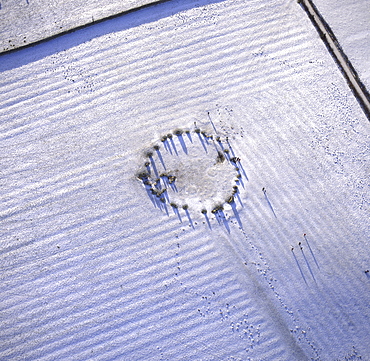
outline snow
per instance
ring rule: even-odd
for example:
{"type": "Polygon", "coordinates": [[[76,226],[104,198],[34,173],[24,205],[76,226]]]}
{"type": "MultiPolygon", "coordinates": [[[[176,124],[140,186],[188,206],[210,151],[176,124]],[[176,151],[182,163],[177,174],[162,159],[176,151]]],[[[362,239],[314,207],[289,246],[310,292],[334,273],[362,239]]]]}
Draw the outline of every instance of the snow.
{"type": "Polygon", "coordinates": [[[338,1],[316,0],[315,4],[322,15],[328,23],[336,36],[341,46],[359,75],[359,77],[368,90],[370,87],[370,33],[369,29],[370,15],[370,3],[366,0],[360,0],[352,1],[342,0],[338,1]]]}
{"type": "Polygon", "coordinates": [[[221,1],[172,1],[151,7],[0,57],[1,203],[0,359],[13,360],[367,360],[370,354],[368,335],[370,330],[369,257],[369,123],[307,16],[297,3],[285,0],[221,1]],[[153,165],[176,176],[173,187],[164,176],[160,187],[168,187],[169,199],[163,204],[138,177],[149,160],[150,182],[156,177],[153,165]],[[211,212],[239,183],[234,204],[225,202],[223,211],[211,212]],[[221,147],[231,150],[223,162],[217,162],[221,147]],[[228,156],[240,157],[238,172],[228,156]],[[171,132],[173,141],[160,139],[171,132]],[[177,128],[190,133],[175,135],[177,128]],[[169,206],[173,200],[179,208],[169,206]]]}
{"type": "Polygon", "coordinates": [[[221,212],[224,207],[224,203],[229,204],[233,203],[234,195],[238,194],[238,186],[242,182],[241,177],[240,163],[232,153],[232,149],[226,138],[221,138],[217,133],[213,134],[205,127],[201,130],[197,124],[190,129],[177,129],[170,133],[165,135],[151,148],[145,152],[145,159],[138,173],[138,177],[142,182],[154,206],[161,208],[168,214],[168,203],[181,220],[178,208],[183,208],[190,219],[189,212],[193,212],[205,214],[210,211],[214,213],[221,212]],[[163,146],[158,145],[162,142],[163,146]]]}
{"type": "Polygon", "coordinates": [[[110,0],[97,1],[65,0],[61,1],[39,0],[24,0],[18,1],[12,0],[0,1],[0,53],[6,51],[15,49],[59,34],[96,21],[141,7],[155,2],[155,0],[134,0],[114,1],[110,0]]]}

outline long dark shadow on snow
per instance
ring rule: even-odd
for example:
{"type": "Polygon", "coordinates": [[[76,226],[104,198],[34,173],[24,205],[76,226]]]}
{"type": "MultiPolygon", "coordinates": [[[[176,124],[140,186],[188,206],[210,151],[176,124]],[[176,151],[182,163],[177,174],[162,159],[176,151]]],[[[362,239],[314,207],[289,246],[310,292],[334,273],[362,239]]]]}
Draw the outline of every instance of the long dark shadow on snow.
{"type": "Polygon", "coordinates": [[[267,195],[265,190],[263,191],[264,193],[264,195],[267,202],[271,210],[275,217],[276,219],[277,217],[270,201],[267,195]]]}
{"type": "Polygon", "coordinates": [[[160,161],[164,169],[165,171],[166,169],[166,167],[161,153],[159,149],[156,150],[156,151],[158,158],[160,161]]]}
{"type": "Polygon", "coordinates": [[[153,1],[153,3],[111,16],[101,20],[87,24],[28,45],[24,47],[4,52],[0,54],[0,72],[6,71],[26,65],[60,52],[90,41],[95,38],[133,28],[138,27],[144,24],[151,23],[184,11],[197,7],[201,7],[210,4],[222,2],[224,0],[192,0],[188,1],[178,0],[161,0],[159,1],[153,1]]]}
{"type": "Polygon", "coordinates": [[[312,256],[315,262],[317,267],[320,269],[320,267],[312,250],[307,238],[306,234],[304,234],[304,238],[306,242],[312,256]]]}
{"type": "Polygon", "coordinates": [[[185,153],[187,156],[188,152],[184,139],[182,135],[178,135],[177,137],[184,153],[185,153]]]}
{"type": "Polygon", "coordinates": [[[185,212],[189,222],[192,228],[194,229],[194,225],[189,212],[188,209],[185,209],[185,212]]]}
{"type": "Polygon", "coordinates": [[[210,230],[212,229],[209,219],[208,215],[206,214],[204,214],[204,216],[206,220],[208,226],[210,230]]]}
{"type": "Polygon", "coordinates": [[[225,227],[225,228],[229,234],[231,232],[230,227],[227,220],[225,215],[223,211],[221,210],[216,213],[216,217],[219,217],[220,218],[220,222],[222,221],[225,227]]]}
{"type": "Polygon", "coordinates": [[[307,285],[307,282],[301,267],[295,254],[293,249],[292,248],[292,253],[294,257],[295,260],[300,272],[303,279],[306,285],[307,285]]]}
{"type": "Polygon", "coordinates": [[[239,213],[237,210],[237,208],[235,202],[232,202],[231,205],[234,215],[237,221],[240,228],[243,229],[243,226],[240,218],[239,213]]]}
{"type": "Polygon", "coordinates": [[[316,284],[316,279],[314,275],[310,265],[303,250],[303,248],[304,247],[300,246],[301,251],[304,258],[307,266],[312,277],[316,284]]]}

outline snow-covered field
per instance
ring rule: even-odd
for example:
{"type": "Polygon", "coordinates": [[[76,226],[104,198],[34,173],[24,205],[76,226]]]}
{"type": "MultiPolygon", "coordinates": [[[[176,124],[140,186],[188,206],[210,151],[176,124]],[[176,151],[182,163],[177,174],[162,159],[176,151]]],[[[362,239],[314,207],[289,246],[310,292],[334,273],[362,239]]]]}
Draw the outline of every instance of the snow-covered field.
{"type": "Polygon", "coordinates": [[[1,207],[0,360],[370,360],[370,293],[369,218],[369,123],[309,20],[296,1],[281,0],[177,1],[148,8],[0,57],[1,207]]]}
{"type": "Polygon", "coordinates": [[[70,30],[120,13],[129,11],[156,2],[156,0],[92,0],[88,1],[76,0],[50,1],[51,0],[0,0],[0,53],[18,48],[70,30]]]}
{"type": "Polygon", "coordinates": [[[340,44],[352,63],[365,86],[370,89],[370,33],[369,29],[370,19],[370,2],[366,0],[355,0],[357,1],[339,0],[331,1],[325,0],[315,0],[315,4],[335,34],[340,44]]]}

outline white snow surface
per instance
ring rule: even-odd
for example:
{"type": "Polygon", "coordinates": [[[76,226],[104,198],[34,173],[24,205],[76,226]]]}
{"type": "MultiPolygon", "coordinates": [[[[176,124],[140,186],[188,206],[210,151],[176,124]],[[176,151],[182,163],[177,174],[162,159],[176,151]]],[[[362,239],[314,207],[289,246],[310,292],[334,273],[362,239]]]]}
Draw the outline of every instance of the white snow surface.
{"type": "Polygon", "coordinates": [[[315,0],[314,3],[333,31],[345,53],[348,57],[356,70],[361,80],[369,91],[370,88],[370,2],[367,0],[358,0],[354,1],[346,0],[315,0]]]}
{"type": "Polygon", "coordinates": [[[93,1],[71,0],[55,1],[47,0],[0,0],[0,53],[33,43],[69,30],[127,11],[155,2],[155,0],[113,0],[93,1]]]}
{"type": "Polygon", "coordinates": [[[370,309],[369,242],[369,123],[305,13],[295,1],[282,0],[170,1],[114,19],[0,57],[1,194],[0,359],[5,360],[345,360],[370,360],[370,309]],[[145,166],[155,179],[155,167],[162,167],[160,154],[171,172],[176,171],[177,192],[162,180],[176,200],[178,209],[161,202],[137,176],[145,166]],[[235,202],[214,214],[210,210],[236,183],[231,156],[240,157],[238,187],[235,202]],[[161,142],[161,137],[178,129],[189,130],[190,137],[173,135],[172,141],[161,142]],[[224,161],[217,163],[218,147],[230,149],[224,161]],[[213,135],[213,139],[195,133],[196,126],[213,135]],[[204,205],[208,211],[205,216],[198,210],[204,205]]]}

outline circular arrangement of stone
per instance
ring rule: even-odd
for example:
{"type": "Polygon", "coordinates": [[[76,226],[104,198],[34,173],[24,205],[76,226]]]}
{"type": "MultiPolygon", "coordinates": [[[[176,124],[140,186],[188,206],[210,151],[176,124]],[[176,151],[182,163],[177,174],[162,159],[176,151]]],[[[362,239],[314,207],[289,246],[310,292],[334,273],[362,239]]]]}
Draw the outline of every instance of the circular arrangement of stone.
{"type": "Polygon", "coordinates": [[[216,214],[224,209],[225,204],[233,205],[235,196],[238,192],[238,185],[241,181],[240,160],[234,153],[227,138],[223,139],[216,134],[212,134],[195,126],[193,129],[176,129],[172,132],[162,136],[161,140],[145,152],[145,161],[136,177],[141,180],[154,205],[166,210],[169,205],[175,210],[181,208],[188,212],[188,210],[205,214],[209,212],[216,214]]]}

